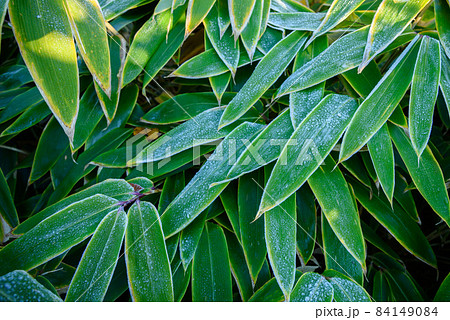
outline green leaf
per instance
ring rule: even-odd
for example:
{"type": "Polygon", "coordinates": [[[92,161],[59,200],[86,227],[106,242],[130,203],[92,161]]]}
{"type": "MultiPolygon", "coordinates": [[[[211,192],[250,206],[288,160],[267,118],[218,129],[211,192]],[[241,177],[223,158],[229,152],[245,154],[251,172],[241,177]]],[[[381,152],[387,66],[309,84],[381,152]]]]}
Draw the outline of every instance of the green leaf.
{"type": "Polygon", "coordinates": [[[164,230],[165,236],[169,237],[186,227],[197,216],[216,199],[227,185],[227,183],[212,187],[209,187],[212,183],[223,179],[234,162],[235,157],[239,156],[245,147],[241,139],[250,139],[256,135],[262,126],[258,124],[243,123],[229,134],[221,143],[213,154],[190,181],[188,185],[183,190],[171,203],[161,216],[161,220],[164,230]]]}
{"type": "Polygon", "coordinates": [[[232,123],[241,117],[269,88],[280,76],[282,73],[291,62],[306,40],[304,33],[297,32],[293,32],[274,47],[266,55],[258,64],[250,77],[232,101],[228,105],[220,121],[220,127],[226,126],[232,123]]]}
{"type": "Polygon", "coordinates": [[[366,240],[380,250],[395,259],[400,260],[400,258],[396,251],[391,248],[376,232],[372,227],[366,224],[362,221],[361,222],[361,223],[363,234],[366,240]]]}
{"type": "Polygon", "coordinates": [[[339,74],[354,68],[361,62],[361,58],[363,53],[364,47],[368,32],[368,27],[365,27],[344,36],[336,41],[320,54],[316,57],[304,65],[284,81],[277,91],[275,98],[279,98],[284,95],[311,87],[339,74]]]}
{"type": "Polygon", "coordinates": [[[164,236],[160,222],[160,218],[156,209],[150,202],[137,202],[128,210],[128,223],[125,238],[125,253],[129,286],[131,296],[133,301],[159,302],[170,301],[174,301],[171,269],[164,240],[164,236]]]}
{"type": "Polygon", "coordinates": [[[261,214],[282,202],[303,185],[303,184],[309,177],[319,166],[335,145],[350,121],[357,107],[356,101],[346,96],[340,95],[332,94],[325,97],[309,114],[296,129],[283,149],[265,189],[259,212],[261,214]]]}
{"type": "Polygon", "coordinates": [[[52,118],[47,124],[39,140],[33,162],[29,180],[30,184],[36,181],[49,171],[54,165],[58,159],[69,147],[69,142],[60,126],[55,118],[52,118]]]}
{"type": "Polygon", "coordinates": [[[228,0],[218,0],[216,1],[217,5],[218,19],[220,33],[221,38],[230,25],[231,23],[228,8],[228,0]]]}
{"type": "Polygon", "coordinates": [[[173,285],[174,287],[174,301],[180,302],[183,298],[185,294],[190,283],[192,271],[192,263],[188,266],[187,271],[183,269],[181,260],[176,255],[174,262],[172,262],[173,285]]]}
{"type": "MultiPolygon", "coordinates": [[[[297,128],[298,126],[308,114],[320,101],[323,97],[325,86],[325,82],[322,83],[301,91],[291,93],[289,97],[289,101],[291,120],[294,128],[297,128]]],[[[304,50],[298,53],[294,63],[293,71],[297,70],[309,61],[326,49],[328,45],[327,37],[320,37],[304,50]]]]}
{"type": "Polygon", "coordinates": [[[229,255],[231,271],[234,278],[238,287],[240,296],[244,302],[248,300],[253,294],[253,284],[242,247],[239,241],[236,237],[236,235],[229,232],[225,232],[227,244],[229,255]]]}
{"type": "Polygon", "coordinates": [[[165,11],[155,16],[152,16],[136,33],[130,47],[125,63],[123,75],[123,86],[134,80],[141,72],[145,67],[162,42],[165,41],[167,32],[171,17],[171,11],[165,11]]]}
{"type": "Polygon", "coordinates": [[[395,178],[395,168],[394,155],[392,143],[386,123],[373,135],[367,144],[372,162],[374,166],[378,179],[389,201],[392,203],[394,194],[395,178]]]}
{"type": "Polygon", "coordinates": [[[229,85],[231,78],[231,74],[232,73],[228,72],[227,73],[216,76],[210,77],[209,80],[212,89],[219,103],[220,104],[221,104],[221,100],[223,96],[229,85]]]}
{"type": "Polygon", "coordinates": [[[163,189],[162,189],[158,205],[158,212],[163,212],[178,194],[182,191],[185,186],[185,176],[184,172],[181,172],[170,176],[165,179],[163,189]]]}
{"type": "Polygon", "coordinates": [[[50,110],[45,102],[41,102],[30,107],[24,112],[16,119],[15,119],[13,123],[4,130],[0,136],[2,137],[10,135],[15,135],[35,125],[44,119],[51,114],[50,110]]]}
{"type": "MultiPolygon", "coordinates": [[[[274,275],[287,300],[289,300],[290,295],[294,286],[296,262],[296,237],[297,225],[296,195],[294,194],[281,204],[266,212],[264,216],[265,239],[269,261],[274,275]]],[[[272,166],[265,166],[265,180],[269,178],[271,172],[272,166]]]]}
{"type": "Polygon", "coordinates": [[[110,53],[108,43],[105,20],[102,13],[99,3],[95,0],[64,0],[67,14],[71,24],[73,33],[77,43],[79,51],[86,65],[90,71],[94,79],[106,94],[107,96],[111,96],[111,74],[110,53]]]}
{"type": "Polygon", "coordinates": [[[257,0],[228,0],[229,14],[234,37],[236,40],[244,29],[245,29],[249,22],[257,0]]]}
{"type": "Polygon", "coordinates": [[[223,230],[215,224],[207,223],[202,234],[200,241],[193,260],[192,275],[192,300],[196,302],[207,301],[232,301],[232,285],[228,251],[225,236],[223,230]]]}
{"type": "Polygon", "coordinates": [[[251,143],[248,143],[246,150],[241,154],[232,167],[227,176],[227,181],[233,180],[245,174],[253,171],[277,159],[280,154],[282,149],[294,131],[291,122],[289,114],[289,109],[285,109],[281,114],[276,117],[270,124],[265,127],[251,143]]]}
{"type": "Polygon", "coordinates": [[[0,275],[18,269],[29,270],[57,256],[73,246],[79,243],[91,235],[95,230],[100,222],[117,204],[117,200],[103,195],[95,195],[80,201],[76,202],[46,219],[19,238],[13,241],[0,251],[0,257],[3,262],[0,266],[0,275]]]}
{"type": "MultiPolygon", "coordinates": [[[[141,118],[142,122],[153,124],[170,124],[187,120],[198,115],[204,111],[219,106],[216,98],[214,94],[210,92],[196,92],[194,93],[188,93],[177,95],[172,98],[165,101],[153,108],[141,118]]],[[[223,103],[228,103],[235,95],[231,93],[226,93],[223,97],[223,103]]]]}
{"type": "Polygon", "coordinates": [[[419,47],[419,36],[417,36],[395,61],[377,85],[360,106],[353,117],[343,138],[342,145],[340,150],[339,161],[344,161],[356,152],[368,142],[373,135],[377,132],[390,116],[406,92],[412,79],[414,68],[414,62],[416,58],[419,47]]]}
{"type": "Polygon", "coordinates": [[[215,2],[215,0],[189,0],[186,17],[186,23],[185,38],[195,29],[196,29],[209,13],[215,2]]]}
{"type": "Polygon", "coordinates": [[[172,30],[169,31],[166,41],[161,43],[156,52],[152,55],[145,68],[145,72],[144,76],[143,85],[144,88],[152,81],[157,74],[169,61],[173,57],[176,52],[181,46],[184,40],[185,28],[185,18],[183,15],[183,18],[179,20],[172,30]]]}
{"type": "Polygon", "coordinates": [[[233,128],[227,128],[220,130],[217,129],[220,119],[224,111],[223,107],[217,107],[205,111],[188,121],[176,127],[143,149],[133,160],[129,161],[129,165],[152,162],[164,159],[188,149],[199,145],[211,143],[225,137],[233,128]]]}
{"type": "Polygon", "coordinates": [[[416,154],[409,139],[401,129],[389,124],[389,131],[392,139],[400,155],[408,170],[415,185],[419,191],[436,213],[448,224],[450,224],[450,214],[449,197],[447,192],[443,175],[440,167],[429,147],[425,149],[420,158],[416,154]]]}
{"type": "MultiPolygon", "coordinates": [[[[184,63],[177,69],[168,76],[171,76],[189,79],[198,79],[211,77],[221,75],[230,72],[229,69],[215,49],[209,49],[195,56],[184,63]]],[[[252,62],[245,51],[241,51],[239,55],[239,60],[237,66],[237,68],[250,64],[252,62]]],[[[259,60],[264,56],[258,49],[253,57],[253,62],[259,60]]]]}
{"type": "Polygon", "coordinates": [[[124,211],[120,209],[117,211],[112,211],[101,221],[83,254],[81,259],[66,295],[65,301],[103,301],[115,269],[117,263],[125,232],[127,221],[127,217],[124,211]]]}
{"type": "Polygon", "coordinates": [[[277,12],[312,12],[312,10],[306,6],[299,2],[295,0],[272,0],[271,3],[271,9],[277,12]]]}
{"type": "MultiPolygon", "coordinates": [[[[0,123],[2,123],[13,118],[35,105],[42,103],[42,96],[39,91],[38,87],[34,87],[23,92],[20,92],[15,96],[8,102],[5,101],[5,108],[0,114],[0,123]]],[[[9,92],[14,92],[14,90],[10,90],[9,92]]]]}
{"type": "Polygon", "coordinates": [[[239,241],[241,241],[240,227],[239,222],[239,215],[238,206],[237,193],[237,189],[234,184],[230,184],[227,188],[226,187],[220,195],[221,200],[227,216],[232,226],[234,233],[239,241]]]}
{"type": "Polygon", "coordinates": [[[334,292],[333,287],[324,277],[316,273],[308,272],[303,274],[297,282],[292,292],[290,301],[295,302],[330,302],[333,300],[333,296],[334,292]]]}
{"type": "Polygon", "coordinates": [[[58,302],[62,301],[61,298],[46,288],[23,270],[16,270],[4,275],[0,277],[0,301],[5,302],[58,302]]]}
{"type": "Polygon", "coordinates": [[[362,268],[360,263],[354,258],[337,237],[324,215],[322,215],[322,242],[323,246],[322,250],[324,256],[326,269],[334,269],[344,274],[353,279],[358,283],[362,285],[364,282],[364,271],[362,268]]]}
{"type": "Polygon", "coordinates": [[[208,213],[208,209],[206,209],[189,224],[186,228],[181,231],[180,240],[180,257],[181,257],[184,269],[186,269],[191,262],[193,258],[199,243],[208,213]]]}
{"type": "Polygon", "coordinates": [[[314,31],[320,26],[321,20],[326,16],[322,13],[297,12],[295,13],[270,13],[268,23],[278,28],[289,30],[314,31]]]}
{"type": "Polygon", "coordinates": [[[241,241],[247,265],[252,279],[252,283],[256,283],[260,271],[263,265],[267,253],[267,249],[265,245],[265,221],[261,219],[254,221],[262,195],[264,186],[264,172],[260,170],[243,176],[239,179],[238,192],[239,223],[240,227],[241,241]]]}
{"type": "Polygon", "coordinates": [[[125,201],[132,198],[131,194],[134,190],[130,184],[124,180],[118,179],[109,179],[104,181],[72,195],[52,205],[47,206],[45,209],[27,219],[16,228],[13,232],[14,234],[19,235],[26,233],[37,225],[42,221],[66,208],[72,204],[98,194],[101,194],[117,200],[118,201],[125,201]]]}
{"type": "Polygon", "coordinates": [[[441,56],[439,41],[425,35],[421,43],[414,71],[411,87],[411,91],[409,108],[409,127],[412,145],[419,157],[424,150],[428,142],[431,133],[434,109],[437,98],[441,73],[441,56]]]}
{"type": "Polygon", "coordinates": [[[305,265],[307,264],[311,257],[316,243],[316,224],[317,226],[315,199],[314,195],[308,185],[304,184],[296,193],[297,228],[297,248],[299,256],[305,265]]]}
{"type": "Polygon", "coordinates": [[[137,6],[141,4],[142,3],[149,2],[149,0],[124,0],[118,1],[102,0],[98,0],[98,1],[101,6],[104,15],[107,20],[110,20],[118,16],[124,12],[137,6]]]}
{"type": "Polygon", "coordinates": [[[259,40],[260,35],[260,31],[262,27],[263,19],[264,0],[256,0],[248,23],[246,27],[242,30],[241,35],[241,39],[244,46],[251,61],[256,50],[257,44],[259,40]]]}
{"type": "Polygon", "coordinates": [[[436,28],[438,32],[440,42],[448,58],[450,58],[450,22],[448,18],[450,15],[450,6],[448,1],[442,0],[435,0],[434,3],[435,14],[436,28]]]}
{"type": "Polygon", "coordinates": [[[378,222],[384,226],[403,247],[421,260],[434,267],[436,267],[436,258],[431,247],[426,238],[416,223],[401,207],[397,206],[392,209],[389,203],[385,200],[372,193],[353,179],[352,183],[356,197],[361,204],[378,222]]]}
{"type": "Polygon", "coordinates": [[[334,291],[334,301],[339,302],[370,302],[371,300],[369,295],[362,286],[358,285],[356,282],[334,270],[327,270],[321,275],[326,277],[333,287],[334,291]]]}
{"type": "Polygon", "coordinates": [[[360,71],[377,55],[385,49],[407,28],[409,24],[414,18],[429,2],[429,0],[396,1],[388,0],[384,0],[379,6],[371,24],[364,53],[363,60],[358,69],[360,71]]]}
{"type": "Polygon", "coordinates": [[[19,220],[18,216],[11,193],[10,188],[0,167],[0,214],[1,218],[5,220],[8,225],[13,228],[19,224],[19,220]]]}
{"type": "Polygon", "coordinates": [[[355,200],[343,175],[331,157],[327,157],[324,162],[324,165],[320,166],[309,179],[308,182],[320,205],[323,213],[336,236],[355,259],[365,268],[365,244],[360,224],[359,216],[355,200]]]}
{"type": "Polygon", "coordinates": [[[71,29],[62,1],[44,0],[35,1],[21,0],[11,0],[9,4],[9,13],[15,36],[23,58],[28,67],[33,78],[43,97],[71,141],[73,137],[74,127],[78,112],[78,99],[79,91],[77,57],[71,29]]]}
{"type": "Polygon", "coordinates": [[[444,97],[447,107],[447,109],[450,115],[450,58],[444,54],[443,54],[441,49],[441,70],[440,85],[441,91],[444,97]]]}
{"type": "Polygon", "coordinates": [[[379,270],[375,274],[373,281],[373,293],[372,295],[374,300],[378,302],[386,302],[390,301],[391,291],[388,281],[383,271],[379,270]]]}
{"type": "Polygon", "coordinates": [[[450,273],[444,280],[441,284],[435,296],[433,301],[436,302],[446,302],[450,301],[450,273]]]}
{"type": "Polygon", "coordinates": [[[79,116],[75,124],[75,131],[73,139],[70,146],[71,148],[72,154],[81,148],[86,142],[100,121],[103,115],[103,113],[99,105],[99,100],[95,91],[95,85],[91,84],[86,90],[80,100],[79,105],[79,116]]]}
{"type": "Polygon", "coordinates": [[[122,86],[123,72],[126,56],[126,44],[125,39],[118,34],[110,35],[109,42],[109,46],[111,70],[111,91],[109,97],[95,81],[95,87],[99,101],[108,124],[113,120],[118,108],[119,100],[122,86]]]}
{"type": "Polygon", "coordinates": [[[5,18],[9,0],[1,0],[0,3],[0,41],[1,43],[2,29],[3,23],[5,18]]]}
{"type": "Polygon", "coordinates": [[[365,0],[356,0],[344,1],[334,0],[330,7],[327,11],[325,18],[324,17],[319,26],[313,33],[307,45],[308,45],[316,38],[320,36],[325,34],[350,16],[365,0]]]}
{"type": "Polygon", "coordinates": [[[218,14],[216,7],[213,7],[204,21],[204,25],[209,41],[210,39],[211,44],[222,61],[227,67],[231,72],[234,77],[238,65],[240,57],[239,43],[234,42],[230,31],[225,32],[222,37],[220,32],[218,14]]]}

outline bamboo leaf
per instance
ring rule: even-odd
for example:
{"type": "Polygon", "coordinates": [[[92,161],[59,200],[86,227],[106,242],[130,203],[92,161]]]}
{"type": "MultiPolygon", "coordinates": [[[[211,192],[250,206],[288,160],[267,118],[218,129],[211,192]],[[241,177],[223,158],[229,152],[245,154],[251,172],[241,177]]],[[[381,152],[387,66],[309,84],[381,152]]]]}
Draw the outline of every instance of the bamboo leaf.
{"type": "Polygon", "coordinates": [[[278,28],[289,30],[310,31],[314,31],[320,26],[321,22],[325,15],[322,13],[297,12],[295,13],[270,13],[268,23],[278,28]]]}
{"type": "Polygon", "coordinates": [[[442,0],[435,0],[434,3],[436,26],[439,36],[439,40],[448,58],[450,58],[450,22],[448,18],[450,15],[450,5],[448,1],[442,0]]]}
{"type": "Polygon", "coordinates": [[[124,180],[118,179],[109,179],[94,185],[70,196],[52,205],[50,205],[43,210],[29,218],[19,225],[13,232],[14,234],[19,235],[26,233],[37,225],[42,221],[51,216],[66,208],[72,204],[95,195],[100,194],[116,199],[118,201],[125,201],[131,199],[132,195],[131,194],[134,190],[130,184],[124,180]]]}
{"type": "Polygon", "coordinates": [[[222,37],[230,25],[231,24],[228,7],[228,0],[217,0],[217,4],[218,20],[220,32],[220,36],[222,37]]]}
{"type": "Polygon", "coordinates": [[[218,21],[219,20],[217,8],[213,7],[203,22],[209,41],[210,39],[211,44],[223,62],[234,76],[236,72],[238,65],[240,57],[239,43],[235,43],[232,38],[231,31],[226,32],[222,35],[221,35],[219,26],[218,21]]]}
{"type": "Polygon", "coordinates": [[[429,2],[429,0],[396,1],[388,0],[384,0],[379,6],[371,25],[369,33],[367,38],[367,42],[364,53],[363,60],[358,68],[359,72],[377,55],[385,49],[403,32],[414,18],[429,2]]]}
{"type": "Polygon", "coordinates": [[[47,124],[39,140],[31,170],[29,181],[31,183],[39,179],[51,169],[58,159],[69,147],[69,142],[60,126],[55,118],[52,118],[47,124]]]}
{"type": "Polygon", "coordinates": [[[192,273],[192,299],[197,302],[206,301],[232,301],[232,288],[231,275],[229,261],[229,256],[225,236],[223,230],[215,224],[207,223],[202,234],[193,262],[192,273]]]}
{"type": "Polygon", "coordinates": [[[317,225],[315,199],[314,195],[308,185],[304,184],[296,193],[297,228],[297,249],[302,261],[306,265],[312,256],[316,241],[317,225]]]}
{"type": "Polygon", "coordinates": [[[355,259],[341,242],[334,232],[324,215],[322,215],[322,238],[323,252],[325,260],[325,265],[326,269],[332,269],[340,272],[346,275],[362,285],[364,282],[364,271],[359,262],[355,259]]]}
{"type": "Polygon", "coordinates": [[[372,295],[374,300],[378,302],[385,302],[390,301],[391,289],[385,275],[382,270],[378,270],[375,274],[373,281],[373,291],[372,295]]]}
{"type": "Polygon", "coordinates": [[[362,286],[358,285],[356,282],[334,270],[327,270],[321,275],[326,277],[333,287],[334,291],[333,299],[337,302],[370,302],[371,300],[369,295],[362,286]]]}
{"type": "Polygon", "coordinates": [[[365,250],[365,244],[361,228],[359,216],[355,200],[343,175],[331,157],[327,157],[321,167],[309,178],[308,182],[320,205],[323,213],[339,241],[360,264],[364,269],[366,264],[365,259],[366,255],[365,250]]]}
{"type": "Polygon", "coordinates": [[[320,25],[313,33],[307,45],[309,45],[316,38],[320,36],[325,34],[347,18],[364,2],[364,0],[360,0],[342,1],[334,0],[327,12],[325,17],[320,24],[320,25]]]}
{"type": "Polygon", "coordinates": [[[1,0],[0,3],[0,41],[1,43],[2,31],[2,30],[4,19],[5,18],[9,0],[1,0]]]}
{"type": "Polygon", "coordinates": [[[351,181],[354,188],[355,195],[358,200],[369,213],[388,230],[403,247],[421,260],[435,267],[436,265],[436,258],[426,238],[414,220],[400,207],[394,207],[393,210],[387,201],[372,194],[365,188],[355,181],[351,181]]]}
{"type": "Polygon", "coordinates": [[[133,204],[128,213],[128,223],[125,238],[125,257],[127,268],[129,287],[133,301],[145,301],[149,302],[156,301],[174,301],[172,277],[167,251],[164,240],[164,236],[160,222],[160,218],[156,209],[150,202],[141,202],[133,204]]]}
{"type": "Polygon", "coordinates": [[[207,210],[205,210],[190,223],[186,228],[181,231],[180,240],[180,257],[181,257],[184,269],[186,269],[193,259],[201,237],[205,224],[206,219],[208,214],[207,210]]]}
{"type": "Polygon", "coordinates": [[[450,114],[450,58],[444,54],[443,54],[441,49],[441,71],[440,84],[440,88],[445,100],[449,114],[450,114]]]}
{"type": "Polygon", "coordinates": [[[0,251],[0,257],[3,262],[0,266],[0,274],[4,274],[16,269],[29,270],[57,256],[73,246],[79,243],[92,234],[100,222],[117,204],[117,200],[106,196],[98,194],[74,203],[64,209],[59,211],[43,221],[19,238],[13,241],[0,251]]]}
{"type": "MultiPolygon", "coordinates": [[[[172,98],[165,101],[154,108],[153,108],[140,119],[144,122],[154,124],[168,124],[185,121],[190,119],[209,109],[219,106],[217,100],[213,94],[209,92],[197,92],[193,93],[188,93],[177,95],[172,98]]],[[[223,101],[226,105],[234,96],[234,94],[226,93],[223,97],[223,101]]]]}
{"type": "Polygon", "coordinates": [[[346,96],[332,94],[325,97],[311,112],[296,129],[284,147],[272,172],[272,174],[266,186],[259,210],[259,215],[282,202],[303,185],[303,184],[315,170],[319,167],[323,160],[329,153],[337,142],[350,121],[357,107],[356,101],[346,96]]]}
{"type": "Polygon", "coordinates": [[[264,0],[256,0],[255,3],[254,8],[251,15],[248,23],[246,27],[242,30],[241,35],[241,39],[244,46],[251,61],[256,50],[257,44],[259,40],[260,35],[260,31],[262,27],[263,11],[263,4],[264,0]]]}
{"type": "Polygon", "coordinates": [[[348,128],[343,138],[342,145],[340,150],[339,161],[344,161],[352,155],[368,142],[373,135],[377,132],[390,116],[401,99],[407,90],[412,79],[414,68],[413,68],[419,47],[418,35],[408,46],[396,60],[383,77],[378,84],[359,107],[350,123],[348,128]]]}
{"type": "Polygon", "coordinates": [[[99,224],[84,253],[73,278],[66,296],[65,301],[103,301],[115,269],[125,233],[127,218],[123,210],[110,212],[99,224]]]}
{"type": "Polygon", "coordinates": [[[373,136],[368,142],[367,144],[372,161],[379,181],[389,201],[392,203],[394,194],[395,178],[395,170],[394,153],[391,139],[389,135],[388,129],[385,123],[373,136]]]}
{"type": "Polygon", "coordinates": [[[223,127],[232,123],[241,117],[267,90],[280,76],[293,59],[304,43],[306,39],[304,33],[297,32],[293,32],[274,47],[270,51],[259,63],[250,77],[232,101],[228,105],[221,119],[219,127],[223,127]]]}
{"type": "Polygon", "coordinates": [[[100,4],[105,17],[108,21],[120,15],[126,11],[135,7],[141,4],[141,3],[145,3],[149,1],[147,0],[123,0],[119,1],[103,0],[99,0],[99,4],[100,4]]]}
{"type": "Polygon", "coordinates": [[[10,227],[14,228],[19,224],[19,220],[15,205],[14,204],[10,189],[3,173],[2,169],[0,169],[0,218],[5,221],[10,227]]]}
{"type": "Polygon", "coordinates": [[[447,276],[442,283],[437,292],[435,296],[433,301],[436,302],[448,302],[450,299],[450,277],[448,274],[447,276]]]}
{"type": "Polygon", "coordinates": [[[450,214],[449,197],[446,188],[443,175],[440,167],[429,147],[425,149],[420,158],[418,158],[414,150],[410,141],[404,132],[399,128],[389,124],[389,132],[398,152],[406,166],[411,177],[415,185],[419,191],[436,213],[448,224],[450,224],[450,214]]]}
{"type": "MultiPolygon", "coordinates": [[[[293,194],[281,204],[266,212],[264,216],[265,239],[269,261],[276,279],[287,301],[289,301],[291,293],[294,287],[296,262],[296,234],[297,228],[296,196],[293,194]]],[[[267,181],[273,166],[265,167],[265,177],[267,181]]]]}
{"type": "Polygon", "coordinates": [[[412,145],[419,158],[427,145],[431,131],[433,119],[433,115],[438,93],[441,73],[441,57],[439,41],[429,37],[425,36],[422,41],[419,50],[411,86],[409,117],[409,126],[412,145]]]}
{"type": "Polygon", "coordinates": [[[0,301],[5,302],[58,302],[62,301],[61,298],[46,288],[23,270],[16,270],[4,275],[0,277],[0,301]]]}
{"type": "Polygon", "coordinates": [[[192,179],[179,195],[174,199],[161,216],[161,220],[164,230],[165,236],[168,237],[183,229],[188,224],[216,199],[227,185],[227,183],[212,187],[209,186],[214,182],[222,180],[234,162],[235,157],[239,156],[244,148],[243,139],[250,139],[256,135],[262,126],[258,124],[243,123],[229,134],[221,143],[213,154],[192,179]]]}
{"type": "Polygon", "coordinates": [[[249,22],[257,0],[228,0],[229,14],[234,37],[236,40],[244,29],[245,29],[249,22]]]}
{"type": "Polygon", "coordinates": [[[123,76],[123,72],[126,56],[126,43],[124,38],[117,34],[110,36],[109,42],[109,46],[111,70],[111,93],[109,97],[102,91],[99,85],[95,82],[95,87],[99,101],[108,124],[113,120],[117,111],[119,102],[122,85],[123,76]]]}
{"type": "Polygon", "coordinates": [[[62,1],[44,0],[11,0],[9,4],[9,13],[15,36],[23,58],[33,78],[43,97],[71,141],[74,133],[74,126],[78,112],[78,99],[79,91],[77,57],[71,29],[62,1]]]}
{"type": "Polygon", "coordinates": [[[282,149],[294,131],[291,124],[289,114],[289,109],[286,109],[261,131],[255,139],[250,143],[248,145],[246,149],[235,162],[228,174],[226,180],[227,181],[233,180],[245,174],[253,171],[277,159],[280,154],[282,149]]]}
{"type": "Polygon", "coordinates": [[[247,265],[249,269],[253,284],[257,282],[258,275],[264,263],[267,252],[267,248],[264,244],[265,226],[264,221],[261,219],[254,221],[257,212],[264,186],[264,172],[261,170],[242,176],[239,180],[238,191],[239,224],[240,226],[241,241],[247,265]]]}
{"type": "Polygon", "coordinates": [[[172,30],[170,30],[167,36],[167,40],[161,44],[151,57],[146,65],[143,83],[143,88],[145,88],[153,79],[157,74],[168,62],[173,56],[176,52],[181,46],[184,40],[185,28],[185,16],[179,20],[172,30]]]}
{"type": "Polygon", "coordinates": [[[333,296],[334,292],[333,287],[324,277],[316,273],[310,272],[303,274],[297,282],[292,292],[290,301],[295,302],[330,302],[333,300],[333,296]]]}
{"type": "Polygon", "coordinates": [[[73,33],[77,43],[79,51],[92,75],[94,79],[99,85],[109,98],[111,94],[111,71],[110,54],[105,22],[99,3],[95,0],[64,0],[67,14],[71,24],[73,33]]]}
{"type": "Polygon", "coordinates": [[[204,19],[208,14],[213,6],[216,0],[189,0],[186,16],[186,23],[185,38],[196,28],[197,28],[204,19]]]}
{"type": "MultiPolygon", "coordinates": [[[[296,128],[307,115],[320,101],[323,97],[325,86],[325,82],[322,83],[304,90],[291,93],[289,97],[289,101],[291,120],[294,128],[296,128]]],[[[304,50],[298,53],[294,63],[293,71],[297,70],[306,63],[325,50],[328,45],[326,37],[320,37],[304,50]]]]}
{"type": "Polygon", "coordinates": [[[217,130],[220,119],[224,111],[221,107],[211,109],[207,110],[197,116],[173,129],[152,143],[141,151],[133,160],[129,162],[130,166],[135,164],[153,162],[166,158],[196,146],[213,142],[225,137],[231,130],[231,128],[217,130]]]}
{"type": "Polygon", "coordinates": [[[241,245],[235,234],[227,232],[225,233],[226,237],[229,255],[231,271],[234,278],[237,284],[242,301],[247,301],[253,294],[253,285],[249,270],[245,260],[245,256],[241,245]]]}
{"type": "Polygon", "coordinates": [[[134,80],[141,72],[145,67],[162,42],[165,41],[168,27],[171,19],[171,11],[165,11],[149,19],[136,33],[130,47],[125,63],[123,74],[123,86],[134,80]]]}
{"type": "Polygon", "coordinates": [[[368,27],[365,27],[344,36],[336,41],[320,54],[296,71],[284,81],[277,91],[275,98],[279,98],[284,95],[311,87],[339,74],[354,68],[361,62],[361,58],[364,51],[364,47],[368,32],[368,27]]]}

